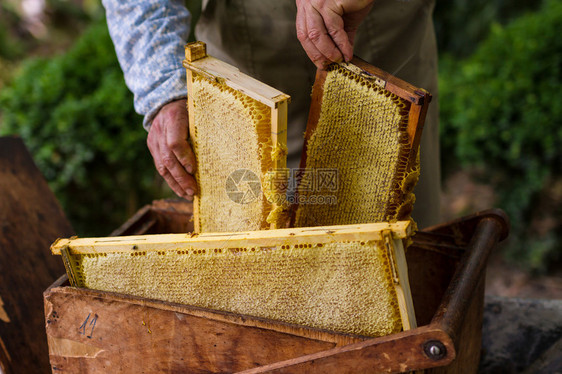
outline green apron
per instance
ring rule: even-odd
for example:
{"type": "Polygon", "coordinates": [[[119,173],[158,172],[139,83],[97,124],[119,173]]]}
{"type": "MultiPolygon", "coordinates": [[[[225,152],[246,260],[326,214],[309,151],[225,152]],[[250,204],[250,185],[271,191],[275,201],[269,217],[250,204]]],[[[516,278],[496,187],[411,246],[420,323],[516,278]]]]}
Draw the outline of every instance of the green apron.
{"type": "MultiPolygon", "coordinates": [[[[201,15],[195,30],[197,39],[206,42],[208,53],[237,67],[245,73],[290,95],[288,134],[288,167],[298,168],[310,103],[310,95],[315,76],[316,68],[308,58],[296,36],[295,20],[296,16],[295,0],[203,0],[201,15]]],[[[437,51],[432,19],[434,0],[375,0],[373,8],[360,27],[356,36],[354,54],[376,66],[410,83],[428,90],[434,96],[426,118],[421,144],[421,176],[415,191],[417,198],[413,215],[420,228],[439,223],[440,205],[440,172],[438,118],[437,51]]]]}

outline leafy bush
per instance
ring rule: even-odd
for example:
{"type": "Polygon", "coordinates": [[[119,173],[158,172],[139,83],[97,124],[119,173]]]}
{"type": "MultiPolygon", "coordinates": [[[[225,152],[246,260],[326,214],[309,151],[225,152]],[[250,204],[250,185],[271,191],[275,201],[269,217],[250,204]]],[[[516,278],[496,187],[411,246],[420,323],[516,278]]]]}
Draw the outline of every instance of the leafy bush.
{"type": "Polygon", "coordinates": [[[495,24],[491,33],[472,56],[464,61],[458,62],[446,58],[442,60],[440,82],[442,111],[441,115],[443,155],[449,159],[454,153],[464,166],[470,165],[482,168],[493,185],[500,199],[499,203],[510,215],[513,227],[509,255],[535,269],[543,269],[549,259],[561,255],[561,208],[543,203],[550,186],[562,178],[562,104],[558,96],[562,82],[562,40],[559,36],[559,28],[562,23],[562,0],[546,1],[540,11],[523,16],[504,27],[495,24]],[[548,232],[538,235],[532,226],[532,219],[542,219],[548,213],[558,222],[548,232]]]}
{"type": "Polygon", "coordinates": [[[81,235],[106,235],[120,224],[137,209],[139,204],[149,202],[156,195],[154,167],[146,146],[146,131],[141,127],[142,118],[133,111],[132,96],[125,85],[106,26],[98,23],[92,26],[66,54],[50,59],[35,59],[27,61],[11,84],[0,93],[3,122],[0,126],[0,134],[17,134],[22,137],[39,167],[64,208],[76,231],[81,235]]]}

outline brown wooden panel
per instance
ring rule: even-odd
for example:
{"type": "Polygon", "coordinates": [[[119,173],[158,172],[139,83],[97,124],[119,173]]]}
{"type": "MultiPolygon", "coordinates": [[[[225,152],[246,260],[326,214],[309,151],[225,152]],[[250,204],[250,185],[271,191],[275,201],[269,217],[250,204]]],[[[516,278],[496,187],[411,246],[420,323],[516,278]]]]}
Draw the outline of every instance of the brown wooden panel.
{"type": "Polygon", "coordinates": [[[48,351],[45,333],[42,292],[65,271],[61,260],[50,254],[49,247],[52,242],[59,237],[67,237],[73,235],[73,231],[55,197],[20,139],[15,137],[2,137],[0,141],[0,359],[6,373],[45,373],[49,371],[48,351]]]}
{"type": "Polygon", "coordinates": [[[414,235],[414,244],[407,249],[406,255],[408,266],[408,274],[410,285],[418,326],[428,325],[433,317],[449,284],[458,263],[458,259],[433,250],[418,247],[414,235]]]}
{"type": "MultiPolygon", "coordinates": [[[[202,309],[102,292],[64,287],[55,287],[45,291],[45,311],[49,341],[51,365],[54,373],[154,373],[158,372],[187,373],[234,372],[326,350],[335,347],[336,343],[321,340],[326,334],[285,326],[290,332],[282,332],[266,328],[267,322],[253,321],[244,317],[225,313],[216,313],[202,309]],[[316,334],[317,338],[303,337],[316,334]]],[[[282,326],[269,323],[279,330],[282,326]]],[[[359,339],[348,338],[348,343],[359,339]]]]}
{"type": "Polygon", "coordinates": [[[300,357],[245,371],[244,374],[273,373],[277,374],[286,373],[319,373],[342,374],[367,373],[392,373],[407,372],[449,364],[455,357],[455,351],[452,340],[442,330],[426,326],[415,329],[403,332],[348,345],[309,355],[304,355],[300,357]],[[427,356],[424,349],[428,342],[434,342],[438,341],[442,348],[442,356],[437,359],[433,359],[427,356]]]}

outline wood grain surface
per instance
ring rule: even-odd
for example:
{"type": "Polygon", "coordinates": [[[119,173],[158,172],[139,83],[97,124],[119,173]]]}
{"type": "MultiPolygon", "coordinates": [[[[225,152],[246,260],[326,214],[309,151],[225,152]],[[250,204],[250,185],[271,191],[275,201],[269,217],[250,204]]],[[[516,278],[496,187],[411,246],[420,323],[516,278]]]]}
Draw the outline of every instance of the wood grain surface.
{"type": "MultiPolygon", "coordinates": [[[[161,373],[230,373],[333,348],[338,343],[324,340],[331,335],[320,331],[275,323],[226,313],[220,313],[202,309],[102,292],[64,287],[55,287],[45,292],[45,309],[53,373],[161,373]],[[287,332],[275,331],[283,329],[287,332]]],[[[342,344],[359,341],[363,339],[341,335],[342,344]]]]}
{"type": "Polygon", "coordinates": [[[73,231],[56,199],[21,140],[15,137],[2,137],[0,141],[0,360],[5,373],[46,373],[50,371],[47,343],[44,324],[44,313],[41,294],[44,290],[65,271],[61,259],[50,254],[49,245],[59,237],[66,237],[73,235],[73,231]]]}

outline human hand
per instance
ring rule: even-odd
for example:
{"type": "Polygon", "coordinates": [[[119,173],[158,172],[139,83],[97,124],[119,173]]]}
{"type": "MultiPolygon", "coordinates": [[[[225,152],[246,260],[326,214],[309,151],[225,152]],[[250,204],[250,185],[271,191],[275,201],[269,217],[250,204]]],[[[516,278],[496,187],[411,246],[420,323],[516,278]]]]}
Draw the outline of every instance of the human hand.
{"type": "Polygon", "coordinates": [[[195,158],[189,143],[188,142],[188,116],[185,99],[171,102],[163,106],[154,118],[147,139],[147,144],[154,161],[156,168],[161,176],[165,179],[170,188],[179,196],[191,200],[197,188],[196,182],[192,174],[195,166],[195,158]]]}
{"type": "Polygon", "coordinates": [[[320,70],[332,62],[349,61],[353,58],[353,43],[357,29],[372,7],[373,0],[296,0],[297,9],[296,26],[298,38],[310,59],[320,70]]]}

